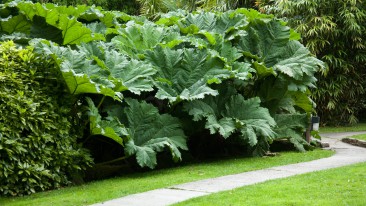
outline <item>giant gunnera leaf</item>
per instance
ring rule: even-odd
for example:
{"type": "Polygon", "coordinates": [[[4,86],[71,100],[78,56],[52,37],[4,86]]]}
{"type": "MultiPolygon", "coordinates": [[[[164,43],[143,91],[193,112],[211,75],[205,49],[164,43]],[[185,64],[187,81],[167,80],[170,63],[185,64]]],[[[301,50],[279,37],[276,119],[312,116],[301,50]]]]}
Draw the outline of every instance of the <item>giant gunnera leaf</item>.
{"type": "Polygon", "coordinates": [[[168,99],[171,103],[178,102],[181,100],[187,100],[202,99],[207,95],[216,96],[219,92],[209,87],[208,82],[219,82],[223,79],[227,79],[231,76],[231,72],[224,68],[224,62],[216,57],[212,57],[206,49],[199,50],[195,49],[176,49],[176,50],[165,47],[158,46],[152,51],[146,51],[146,61],[150,63],[158,69],[158,76],[156,86],[158,90],[155,96],[160,99],[168,99]]]}
{"type": "Polygon", "coordinates": [[[88,93],[91,94],[100,94],[111,97],[117,100],[123,99],[120,92],[113,89],[117,86],[109,78],[109,71],[95,64],[93,59],[88,58],[87,54],[83,51],[73,50],[68,47],[61,47],[53,43],[46,41],[39,41],[35,40],[31,43],[36,47],[36,51],[44,54],[49,55],[57,62],[60,68],[61,73],[68,88],[71,94],[76,95],[88,93]]]}
{"type": "Polygon", "coordinates": [[[87,8],[84,5],[76,8],[58,7],[51,4],[43,5],[39,3],[25,2],[19,2],[17,6],[21,14],[25,16],[23,19],[27,19],[20,22],[20,16],[14,17],[8,17],[14,20],[9,21],[6,25],[10,24],[16,31],[27,33],[31,33],[31,37],[36,38],[43,38],[67,45],[78,44],[95,40],[103,40],[105,39],[103,35],[97,33],[93,33],[90,29],[80,22],[78,21],[77,16],[87,8]],[[27,26],[30,31],[23,30],[27,26]],[[25,23],[31,24],[31,27],[25,23]]]}
{"type": "Polygon", "coordinates": [[[123,124],[122,125],[118,119],[119,118],[109,116],[109,117],[103,119],[94,103],[91,99],[92,98],[87,97],[86,100],[88,104],[88,109],[89,109],[88,113],[90,124],[90,134],[93,135],[101,135],[109,138],[121,145],[123,145],[123,137],[128,135],[126,129],[123,124]]]}
{"type": "Polygon", "coordinates": [[[272,128],[277,124],[270,115],[267,109],[260,106],[260,99],[257,97],[246,99],[241,95],[236,93],[233,89],[224,89],[220,91],[220,95],[215,97],[209,96],[201,100],[197,100],[185,103],[184,110],[193,116],[193,120],[197,121],[202,119],[206,121],[205,127],[210,130],[211,134],[219,133],[221,135],[225,138],[230,137],[235,132],[240,133],[240,138],[252,147],[257,145],[259,137],[263,137],[268,143],[276,136],[272,128]]]}
{"type": "Polygon", "coordinates": [[[131,59],[126,56],[109,47],[104,42],[95,42],[79,45],[74,51],[70,48],[61,47],[49,42],[33,41],[37,51],[53,56],[58,63],[66,84],[72,94],[76,95],[86,93],[100,94],[111,97],[118,100],[122,99],[122,91],[129,91],[136,94],[139,94],[144,91],[153,91],[153,85],[152,76],[157,72],[152,65],[140,60],[131,59]]]}
{"type": "Polygon", "coordinates": [[[275,119],[277,123],[277,127],[275,129],[277,139],[289,139],[290,142],[300,151],[305,151],[304,146],[310,144],[305,141],[304,136],[305,135],[303,135],[308,125],[308,118],[306,113],[302,114],[296,113],[298,114],[279,114],[275,115],[275,119]]]}
{"type": "Polygon", "coordinates": [[[264,71],[271,71],[278,75],[284,76],[289,83],[288,90],[306,92],[308,87],[314,87],[316,80],[314,73],[325,67],[324,63],[319,60],[311,54],[307,48],[297,41],[291,40],[291,32],[290,28],[281,24],[281,22],[274,20],[272,20],[267,22],[261,21],[252,22],[249,27],[246,28],[247,35],[241,36],[240,39],[236,45],[248,58],[251,58],[259,76],[265,76],[270,73],[264,71]]]}
{"type": "Polygon", "coordinates": [[[147,50],[153,49],[157,45],[161,43],[166,43],[174,40],[178,38],[179,34],[171,30],[157,25],[151,22],[147,21],[142,25],[138,24],[133,21],[130,21],[125,28],[120,28],[118,31],[119,35],[112,39],[112,43],[123,53],[127,54],[134,58],[138,58],[138,56],[143,54],[147,50]]]}
{"type": "Polygon", "coordinates": [[[124,108],[123,112],[126,118],[125,122],[123,122],[127,128],[129,140],[125,144],[125,155],[130,156],[135,155],[138,163],[141,167],[146,167],[153,168],[157,165],[156,153],[167,149],[171,152],[173,160],[177,161],[181,160],[181,154],[179,149],[187,150],[186,137],[181,127],[179,119],[167,114],[159,114],[157,108],[150,104],[133,99],[125,99],[129,107],[124,108]]]}

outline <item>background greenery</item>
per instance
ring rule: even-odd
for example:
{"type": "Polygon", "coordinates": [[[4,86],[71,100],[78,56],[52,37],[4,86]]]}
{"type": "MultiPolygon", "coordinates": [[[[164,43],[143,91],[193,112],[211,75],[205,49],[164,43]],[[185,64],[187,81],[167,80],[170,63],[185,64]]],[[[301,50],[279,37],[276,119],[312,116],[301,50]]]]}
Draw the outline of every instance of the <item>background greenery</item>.
{"type": "MultiPolygon", "coordinates": [[[[303,138],[309,116],[314,111],[309,89],[313,87],[316,81],[314,73],[324,68],[324,64],[313,56],[298,40],[300,36],[281,21],[253,10],[241,9],[224,12],[203,12],[191,13],[180,10],[163,15],[152,21],[145,18],[83,5],[70,7],[19,1],[3,5],[0,11],[2,40],[14,40],[19,45],[32,45],[37,53],[53,63],[57,71],[53,76],[55,83],[64,83],[69,95],[61,93],[63,106],[68,108],[65,118],[69,119],[84,148],[89,148],[96,164],[94,168],[106,176],[110,171],[107,166],[129,166],[135,169],[142,167],[155,168],[159,163],[161,167],[168,166],[185,158],[199,158],[208,156],[242,154],[264,156],[270,149],[270,144],[276,140],[286,140],[301,152],[311,147],[303,138]]],[[[80,166],[75,162],[74,167],[80,166]]]]}
{"type": "MultiPolygon", "coordinates": [[[[24,78],[32,78],[31,83],[44,79],[40,84],[45,90],[36,87],[31,95],[24,91],[31,88],[28,84],[10,92],[5,89],[3,107],[27,114],[20,127],[4,125],[1,139],[6,146],[1,147],[10,162],[20,159],[15,154],[25,152],[24,147],[17,141],[4,141],[12,135],[19,139],[26,136],[25,141],[33,140],[28,133],[34,132],[46,139],[64,137],[70,141],[65,153],[73,164],[61,172],[54,185],[39,183],[51,177],[41,164],[31,170],[44,172],[32,177],[33,173],[21,171],[17,174],[28,176],[21,180],[27,190],[12,190],[4,186],[3,193],[13,195],[23,194],[67,184],[72,178],[78,179],[76,171],[85,169],[91,160],[76,144],[79,135],[84,148],[89,148],[98,164],[128,164],[133,167],[140,166],[155,167],[159,161],[170,165],[169,154],[174,162],[182,159],[181,150],[190,150],[190,155],[197,157],[213,154],[249,153],[262,155],[266,153],[273,140],[287,139],[298,149],[302,151],[310,146],[302,139],[310,113],[317,112],[321,117],[323,125],[356,123],[365,113],[365,18],[365,2],[359,0],[326,2],[314,0],[296,1],[241,1],[237,0],[215,1],[168,0],[146,1],[118,1],[62,0],[37,2],[72,6],[68,8],[51,4],[46,6],[21,2],[3,6],[0,10],[1,20],[1,40],[12,40],[21,45],[27,45],[32,38],[48,39],[31,41],[38,55],[47,56],[42,67],[56,69],[42,74],[48,76],[40,79],[37,69],[25,67],[30,71],[30,76],[23,72],[24,78]],[[317,74],[319,89],[314,89],[315,80],[314,73],[324,65],[311,56],[308,50],[299,43],[300,35],[287,27],[284,22],[267,15],[244,9],[221,13],[219,12],[246,6],[255,8],[264,13],[270,13],[285,20],[302,35],[301,41],[319,58],[328,63],[328,69],[317,74]],[[38,125],[45,111],[38,112],[38,104],[50,109],[50,124],[38,125]],[[105,10],[117,10],[133,14],[142,14],[148,18],[134,16],[105,10]],[[52,128],[61,122],[63,126],[54,138],[52,128]],[[78,4],[102,6],[104,10],[95,7],[77,6],[78,4]],[[37,131],[38,127],[50,133],[44,136],[37,131]],[[318,106],[314,112],[311,94],[318,106]],[[61,94],[65,98],[59,101],[54,94],[61,94]],[[63,89],[64,82],[69,91],[68,96],[63,89]],[[13,98],[17,99],[14,105],[9,105],[13,98]],[[27,103],[30,111],[21,107],[27,103]],[[25,101],[23,96],[31,100],[25,101]],[[160,13],[174,11],[167,14],[160,13]]],[[[39,61],[37,54],[28,55],[19,57],[23,60],[39,61]]],[[[10,66],[15,62],[4,57],[4,65],[10,66]]],[[[13,77],[9,74],[4,74],[5,79],[13,77]]],[[[29,165],[20,165],[28,171],[29,165]]],[[[5,168],[3,179],[9,173],[5,168]]],[[[13,176],[10,181],[20,181],[13,176]]],[[[17,86],[24,83],[11,83],[17,86]]]]}
{"type": "Polygon", "coordinates": [[[264,1],[260,1],[265,4],[261,9],[268,13],[272,13],[279,17],[286,19],[295,30],[302,34],[302,42],[320,59],[326,62],[329,68],[327,72],[316,75],[319,80],[317,89],[313,90],[313,95],[314,99],[317,104],[317,113],[322,119],[322,124],[331,124],[336,125],[356,123],[360,118],[364,118],[365,113],[366,91],[366,66],[366,2],[361,0],[317,1],[312,0],[298,1],[287,0],[283,1],[271,1],[269,5],[264,1]]]}

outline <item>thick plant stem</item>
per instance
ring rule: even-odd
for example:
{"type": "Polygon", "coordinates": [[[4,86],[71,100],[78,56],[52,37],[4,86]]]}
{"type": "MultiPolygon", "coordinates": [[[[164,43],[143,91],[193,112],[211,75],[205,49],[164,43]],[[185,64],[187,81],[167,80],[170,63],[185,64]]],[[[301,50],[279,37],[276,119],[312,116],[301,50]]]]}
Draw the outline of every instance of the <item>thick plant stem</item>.
{"type": "Polygon", "coordinates": [[[123,160],[127,158],[127,156],[125,156],[115,159],[109,161],[96,164],[94,165],[97,166],[101,166],[106,165],[117,162],[123,160]]]}
{"type": "Polygon", "coordinates": [[[102,104],[104,101],[106,97],[107,96],[103,96],[99,103],[97,107],[99,109],[102,104]]]}

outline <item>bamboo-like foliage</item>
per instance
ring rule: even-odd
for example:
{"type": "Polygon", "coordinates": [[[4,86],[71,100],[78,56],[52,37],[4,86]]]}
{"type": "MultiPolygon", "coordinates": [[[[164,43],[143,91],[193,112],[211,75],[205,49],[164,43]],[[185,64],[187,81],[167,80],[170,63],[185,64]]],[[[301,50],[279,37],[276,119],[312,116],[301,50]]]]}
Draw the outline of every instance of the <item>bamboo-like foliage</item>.
{"type": "Polygon", "coordinates": [[[235,9],[239,7],[248,7],[248,5],[252,5],[254,1],[248,0],[136,0],[140,5],[140,10],[141,14],[147,16],[151,18],[157,17],[158,13],[163,13],[168,11],[172,11],[182,9],[189,11],[201,10],[210,11],[226,11],[235,9]]]}
{"type": "Polygon", "coordinates": [[[334,0],[330,1],[316,0],[303,0],[301,1],[289,0],[265,1],[256,2],[260,6],[260,10],[275,14],[288,20],[290,25],[302,34],[303,42],[311,51],[328,64],[329,68],[328,73],[318,76],[318,89],[312,93],[318,106],[317,112],[322,116],[324,123],[340,124],[345,123],[356,123],[359,117],[358,113],[365,109],[366,95],[366,51],[366,2],[361,0],[334,0]]]}

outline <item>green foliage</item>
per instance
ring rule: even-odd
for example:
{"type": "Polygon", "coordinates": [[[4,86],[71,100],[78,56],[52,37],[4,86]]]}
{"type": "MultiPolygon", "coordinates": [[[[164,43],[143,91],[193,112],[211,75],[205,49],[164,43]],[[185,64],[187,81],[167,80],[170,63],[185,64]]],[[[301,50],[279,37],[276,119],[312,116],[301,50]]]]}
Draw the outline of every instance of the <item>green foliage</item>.
{"type": "Polygon", "coordinates": [[[327,63],[329,67],[327,72],[319,76],[318,89],[314,90],[313,97],[317,104],[317,111],[322,120],[323,124],[336,124],[355,123],[362,117],[360,112],[365,109],[366,105],[365,92],[366,92],[365,71],[366,55],[365,51],[366,45],[366,2],[361,0],[331,1],[315,1],[311,0],[299,1],[287,0],[285,1],[273,1],[273,4],[264,6],[262,9],[275,14],[288,20],[290,25],[302,34],[302,40],[307,47],[320,59],[327,63]]]}
{"type": "Polygon", "coordinates": [[[213,58],[209,56],[207,50],[183,49],[174,50],[168,48],[156,47],[154,51],[147,53],[146,59],[159,69],[159,78],[156,86],[158,90],[156,96],[159,99],[167,99],[172,103],[184,100],[202,99],[206,95],[218,95],[217,91],[210,88],[207,83],[210,79],[227,75],[225,70],[223,70],[224,64],[217,58],[213,58]]]}
{"type": "MultiPolygon", "coordinates": [[[[257,97],[245,100],[243,96],[230,89],[225,90],[221,90],[219,95],[215,97],[209,97],[202,100],[197,100],[186,103],[184,108],[189,114],[193,116],[195,121],[206,119],[205,128],[209,129],[211,134],[219,133],[221,135],[226,139],[236,133],[240,133],[239,136],[240,140],[252,147],[257,145],[262,146],[262,144],[258,144],[260,137],[264,138],[265,142],[269,142],[271,143],[275,135],[273,128],[277,124],[270,115],[267,109],[260,106],[260,99],[257,97]]],[[[263,148],[259,151],[255,151],[262,155],[270,149],[268,148],[263,148]]]]}
{"type": "Polygon", "coordinates": [[[5,5],[1,11],[8,12],[1,21],[6,28],[4,38],[29,38],[32,31],[38,30],[29,28],[59,29],[58,38],[46,38],[39,33],[33,32],[34,36],[47,39],[35,39],[30,42],[38,52],[53,60],[59,68],[61,78],[73,98],[72,104],[79,106],[77,113],[83,119],[79,127],[86,134],[83,138],[84,146],[88,147],[94,141],[105,141],[116,146],[118,153],[115,157],[117,161],[134,155],[139,166],[153,168],[157,165],[157,153],[170,154],[175,162],[182,159],[180,151],[188,149],[186,141],[209,134],[207,141],[218,137],[224,141],[239,140],[240,149],[261,155],[268,151],[270,143],[277,138],[290,139],[301,151],[306,141],[302,141],[302,133],[306,126],[302,122],[312,111],[313,107],[309,90],[315,83],[314,73],[324,68],[323,63],[311,55],[308,50],[297,41],[298,35],[281,21],[253,10],[240,9],[223,13],[203,12],[191,13],[180,11],[165,14],[155,22],[117,12],[104,11],[96,7],[79,6],[75,8],[60,6],[23,3],[5,5]],[[25,30],[17,29],[16,24],[7,21],[16,17],[27,19],[25,30]],[[86,35],[74,34],[69,30],[73,25],[85,31],[86,35]],[[76,22],[72,25],[59,25],[63,18],[66,22],[76,22]],[[19,15],[11,16],[14,9],[21,11],[19,15]]]}
{"type": "Polygon", "coordinates": [[[59,96],[68,96],[63,90],[63,85],[55,79],[57,71],[51,61],[34,54],[32,49],[17,49],[13,42],[2,42],[0,46],[1,55],[0,60],[0,149],[0,193],[7,195],[23,195],[60,187],[69,184],[73,177],[90,165],[91,160],[87,153],[77,145],[77,137],[72,128],[72,123],[69,115],[70,109],[66,102],[60,102],[59,96]]]}
{"type": "Polygon", "coordinates": [[[128,134],[123,124],[121,124],[117,117],[111,118],[111,117],[103,119],[102,118],[102,117],[99,113],[98,109],[90,98],[87,98],[86,100],[88,104],[89,110],[88,114],[90,123],[90,135],[102,135],[107,137],[113,140],[118,143],[118,144],[123,145],[123,141],[122,137],[128,135],[128,134]]]}
{"type": "Polygon", "coordinates": [[[35,2],[44,3],[50,3],[67,6],[71,6],[84,5],[93,6],[91,5],[99,6],[106,10],[116,10],[124,12],[129,14],[134,15],[138,14],[139,7],[138,3],[134,0],[32,0],[32,2],[37,3],[35,2]]]}
{"type": "Polygon", "coordinates": [[[275,120],[278,126],[275,130],[276,136],[278,139],[283,138],[289,138],[290,142],[293,143],[296,148],[300,151],[305,151],[304,147],[305,141],[302,135],[304,131],[304,130],[308,125],[308,120],[307,115],[303,114],[278,114],[275,116],[275,120]]]}
{"type": "Polygon", "coordinates": [[[152,105],[132,99],[125,99],[129,107],[123,110],[127,120],[126,124],[129,137],[128,141],[126,143],[125,152],[127,156],[135,155],[138,163],[143,167],[147,166],[153,169],[156,165],[156,152],[161,152],[163,149],[168,148],[174,161],[178,161],[181,160],[181,154],[179,149],[187,150],[186,142],[186,138],[182,129],[178,118],[173,117],[168,114],[164,114],[160,115],[156,107],[152,105]]]}
{"type": "Polygon", "coordinates": [[[157,108],[152,105],[142,101],[141,103],[134,99],[126,99],[127,107],[123,107],[120,105],[111,105],[106,109],[108,116],[103,120],[94,104],[90,98],[86,98],[89,106],[90,128],[90,135],[102,135],[112,139],[119,144],[124,146],[124,150],[127,157],[135,155],[139,166],[153,168],[157,165],[156,153],[161,152],[167,147],[171,153],[173,160],[177,161],[181,160],[181,154],[179,149],[187,150],[186,141],[186,137],[181,127],[179,119],[171,116],[168,114],[159,115],[157,108]]]}
{"type": "MultiPolygon", "coordinates": [[[[111,11],[104,12],[99,8],[94,6],[90,7],[85,5],[79,5],[75,7],[57,6],[53,4],[42,4],[38,3],[34,4],[27,1],[23,1],[17,2],[15,1],[10,3],[3,5],[0,11],[2,18],[0,21],[0,34],[12,34],[21,39],[40,38],[46,39],[64,45],[71,45],[84,43],[97,40],[105,40],[105,33],[107,28],[114,28],[119,25],[119,21],[123,21],[131,19],[129,15],[122,13],[118,13],[111,11]],[[18,36],[20,32],[22,35],[18,36]]],[[[1,38],[15,38],[6,36],[1,38]]]]}
{"type": "Polygon", "coordinates": [[[191,12],[196,11],[202,10],[207,11],[218,11],[223,12],[243,7],[250,8],[254,6],[253,2],[250,0],[223,0],[219,1],[215,0],[202,0],[198,1],[194,0],[153,0],[155,1],[147,0],[136,0],[140,5],[140,13],[148,17],[156,18],[159,14],[164,13],[171,11],[176,11],[180,9],[183,9],[191,12]]]}

